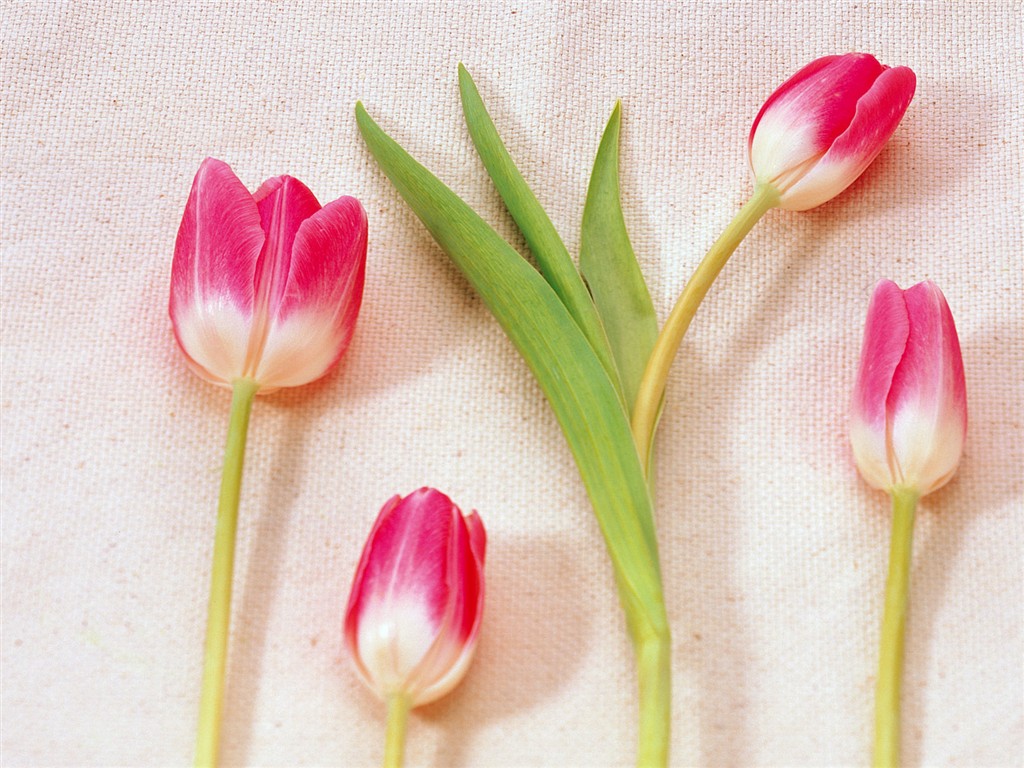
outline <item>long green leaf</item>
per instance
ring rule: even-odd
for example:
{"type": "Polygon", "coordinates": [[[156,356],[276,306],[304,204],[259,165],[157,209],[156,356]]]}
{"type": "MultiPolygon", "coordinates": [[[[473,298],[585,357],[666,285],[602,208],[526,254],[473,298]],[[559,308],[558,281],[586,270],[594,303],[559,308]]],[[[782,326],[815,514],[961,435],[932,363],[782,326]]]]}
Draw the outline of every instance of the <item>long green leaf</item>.
{"type": "Polygon", "coordinates": [[[567,249],[550,219],[521,174],[500,137],[468,70],[460,63],[458,68],[460,92],[467,126],[471,137],[485,167],[506,206],[522,233],[542,273],[566,307],[585,335],[615,384],[619,388],[619,377],[604,329],[596,307],[567,249]]]}
{"type": "Polygon", "coordinates": [[[473,285],[531,369],[555,413],[579,469],[614,564],[627,617],[633,634],[667,633],[651,503],[626,414],[612,383],[591,346],[556,294],[539,273],[443,183],[410,156],[375,123],[360,103],[356,108],[357,122],[365,141],[378,164],[442,248],[473,285]]]}
{"type": "Polygon", "coordinates": [[[654,306],[629,239],[621,207],[619,180],[619,142],[621,123],[621,106],[617,103],[609,120],[598,150],[592,173],[582,220],[580,266],[602,320],[618,370],[627,406],[632,409],[647,361],[656,341],[658,329],[654,306]]]}

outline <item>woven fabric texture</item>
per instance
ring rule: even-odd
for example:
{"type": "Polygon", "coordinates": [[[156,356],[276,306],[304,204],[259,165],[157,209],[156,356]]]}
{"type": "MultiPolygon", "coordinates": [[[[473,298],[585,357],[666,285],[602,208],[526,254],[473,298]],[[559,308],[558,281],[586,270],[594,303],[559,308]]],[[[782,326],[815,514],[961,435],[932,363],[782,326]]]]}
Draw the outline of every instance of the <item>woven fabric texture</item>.
{"type": "Polygon", "coordinates": [[[457,2],[79,2],[2,3],[2,764],[12,766],[166,766],[192,761],[213,526],[230,395],[191,375],[173,341],[166,307],[174,239],[193,175],[206,155],[226,160],[250,189],[283,172],[301,178],[323,202],[348,193],[362,199],[370,220],[367,290],[354,342],[341,366],[316,384],[259,398],[253,414],[243,491],[223,747],[225,765],[374,766],[383,752],[384,708],[357,682],[341,644],[341,617],[360,548],[383,501],[430,484],[481,514],[489,533],[486,615],[476,660],[461,687],[410,717],[409,766],[625,766],[634,759],[636,707],[631,653],[601,535],[559,428],[528,371],[493,319],[374,164],[354,125],[355,101],[519,249],[524,246],[481,166],[460,117],[456,65],[465,62],[519,166],[574,254],[591,163],[614,101],[623,100],[622,206],[661,320],[704,252],[751,193],[746,137],[761,102],[789,75],[816,56],[858,50],[916,70],[918,93],[897,133],[867,173],[836,200],[808,213],[770,212],[739,249],[698,314],[672,375],[657,444],[657,521],[673,640],[674,766],[853,766],[867,763],[890,516],[886,497],[865,487],[851,461],[845,421],[868,299],[877,279],[937,282],[958,321],[966,368],[971,426],[961,470],[951,485],[923,501],[915,537],[904,695],[906,765],[1020,766],[1024,749],[1022,558],[1024,547],[1024,314],[1022,9],[1019,2],[457,2]]]}

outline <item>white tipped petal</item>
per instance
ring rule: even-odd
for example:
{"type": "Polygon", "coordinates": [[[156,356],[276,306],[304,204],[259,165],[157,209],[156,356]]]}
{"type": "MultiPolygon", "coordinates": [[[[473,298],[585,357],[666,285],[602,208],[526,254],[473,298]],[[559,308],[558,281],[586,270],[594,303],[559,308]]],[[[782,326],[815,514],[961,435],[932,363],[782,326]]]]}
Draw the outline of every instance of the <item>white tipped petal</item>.
{"type": "Polygon", "coordinates": [[[285,321],[277,321],[270,330],[254,378],[269,389],[302,385],[314,381],[324,374],[343,352],[348,339],[339,337],[339,330],[331,317],[325,317],[315,312],[293,312],[285,321]]]}
{"type": "Polygon", "coordinates": [[[425,602],[409,594],[401,598],[374,598],[367,602],[360,617],[356,640],[359,661],[367,684],[383,698],[394,692],[407,692],[407,682],[434,644],[437,628],[427,612],[425,602]]]}
{"type": "Polygon", "coordinates": [[[839,194],[859,176],[863,168],[858,168],[852,159],[847,161],[820,161],[814,164],[782,194],[778,207],[788,210],[798,211],[809,210],[827,202],[839,194]]]}
{"type": "Polygon", "coordinates": [[[243,375],[245,357],[249,334],[250,319],[228,301],[208,302],[205,307],[194,304],[176,307],[174,319],[175,332],[180,346],[197,374],[211,382],[227,386],[243,375]]]}
{"type": "Polygon", "coordinates": [[[857,421],[851,424],[850,437],[855,463],[864,480],[872,487],[881,490],[888,490],[894,483],[893,473],[889,464],[884,423],[881,430],[873,429],[865,422],[857,421]]]}
{"type": "Polygon", "coordinates": [[[429,703],[438,699],[445,695],[458,685],[467,672],[476,648],[476,638],[463,645],[447,640],[452,646],[447,655],[459,654],[454,663],[449,663],[444,673],[439,679],[429,682],[424,689],[414,696],[412,706],[418,706],[429,703]]]}
{"type": "Polygon", "coordinates": [[[956,471],[962,453],[964,438],[961,420],[957,414],[941,412],[907,403],[892,417],[891,430],[892,452],[898,463],[895,480],[898,484],[917,489],[921,495],[926,495],[946,484],[956,471]]]}

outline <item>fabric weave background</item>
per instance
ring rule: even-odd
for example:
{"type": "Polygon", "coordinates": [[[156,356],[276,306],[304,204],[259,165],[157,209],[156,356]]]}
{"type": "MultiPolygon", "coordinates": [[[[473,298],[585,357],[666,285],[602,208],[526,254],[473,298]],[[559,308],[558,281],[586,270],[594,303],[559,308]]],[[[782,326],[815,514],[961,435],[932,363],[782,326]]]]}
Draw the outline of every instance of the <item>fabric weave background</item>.
{"type": "Polygon", "coordinates": [[[971,431],[956,481],[924,502],[916,532],[904,699],[906,765],[1020,766],[1024,752],[1024,619],[1022,615],[1024,335],[1022,300],[1022,7],[1020,2],[451,2],[3,2],[2,249],[2,764],[13,766],[188,765],[192,755],[210,551],[229,395],[192,377],[173,343],[166,307],[173,242],[193,174],[207,154],[226,160],[250,188],[278,173],[297,175],[322,201],[353,193],[370,215],[368,283],[356,339],[342,366],[319,383],[257,401],[244,482],[224,751],[227,765],[376,765],[382,748],[384,710],[360,687],[345,658],[339,633],[350,577],[375,514],[388,496],[432,484],[481,514],[489,531],[488,598],[479,655],[462,687],[410,719],[410,766],[615,766],[632,764],[636,721],[631,658],[604,546],[558,426],[510,343],[368,156],[352,118],[357,98],[392,135],[521,248],[461,122],[455,64],[469,67],[511,152],[574,252],[591,161],[616,98],[623,101],[622,185],[627,224],[662,320],[699,258],[751,192],[745,138],[758,107],[780,81],[816,56],[859,49],[916,70],[919,91],[895,137],[863,178],[833,202],[808,213],[771,212],[739,250],[698,315],[673,374],[658,443],[658,523],[673,641],[675,766],[852,766],[866,763],[890,516],[885,497],[864,487],[851,463],[844,422],[868,299],[877,279],[934,280],[945,292],[959,327],[967,372],[971,431]]]}

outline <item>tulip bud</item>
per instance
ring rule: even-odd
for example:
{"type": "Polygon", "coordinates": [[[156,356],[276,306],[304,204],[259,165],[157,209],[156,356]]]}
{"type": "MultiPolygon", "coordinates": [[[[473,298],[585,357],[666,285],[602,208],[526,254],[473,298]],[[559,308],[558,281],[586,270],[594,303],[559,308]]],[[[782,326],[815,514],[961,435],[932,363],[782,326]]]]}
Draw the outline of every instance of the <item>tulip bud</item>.
{"type": "Polygon", "coordinates": [[[352,336],[362,297],[367,243],[367,220],[359,201],[345,196],[322,207],[314,196],[299,180],[286,175],[268,180],[252,195],[224,162],[209,158],[203,162],[195,178],[178,233],[172,269],[170,312],[176,339],[194,371],[208,381],[229,387],[238,379],[251,379],[265,392],[284,386],[297,386],[318,379],[341,357],[352,336]]]}
{"type": "Polygon", "coordinates": [[[345,641],[362,679],[377,695],[386,700],[394,696],[404,696],[413,707],[433,701],[451,690],[464,676],[476,645],[482,614],[484,591],[483,570],[486,536],[477,512],[465,516],[445,494],[431,488],[422,488],[403,498],[395,496],[383,506],[366,544],[356,572],[344,623],[345,641]]]}
{"type": "Polygon", "coordinates": [[[813,61],[780,86],[764,104],[753,123],[748,144],[751,166],[758,184],[769,185],[779,193],[778,207],[793,210],[807,210],[832,199],[857,179],[878,154],[895,130],[913,97],[916,81],[914,73],[907,67],[890,68],[882,65],[871,55],[852,53],[840,56],[827,56],[813,61]]]}
{"type": "Polygon", "coordinates": [[[957,470],[966,433],[967,417],[965,379],[959,341],[951,312],[941,291],[928,280],[903,291],[892,281],[884,280],[877,285],[868,310],[859,371],[852,402],[851,439],[857,467],[870,486],[883,490],[906,489],[923,496],[943,486],[957,470]]]}

